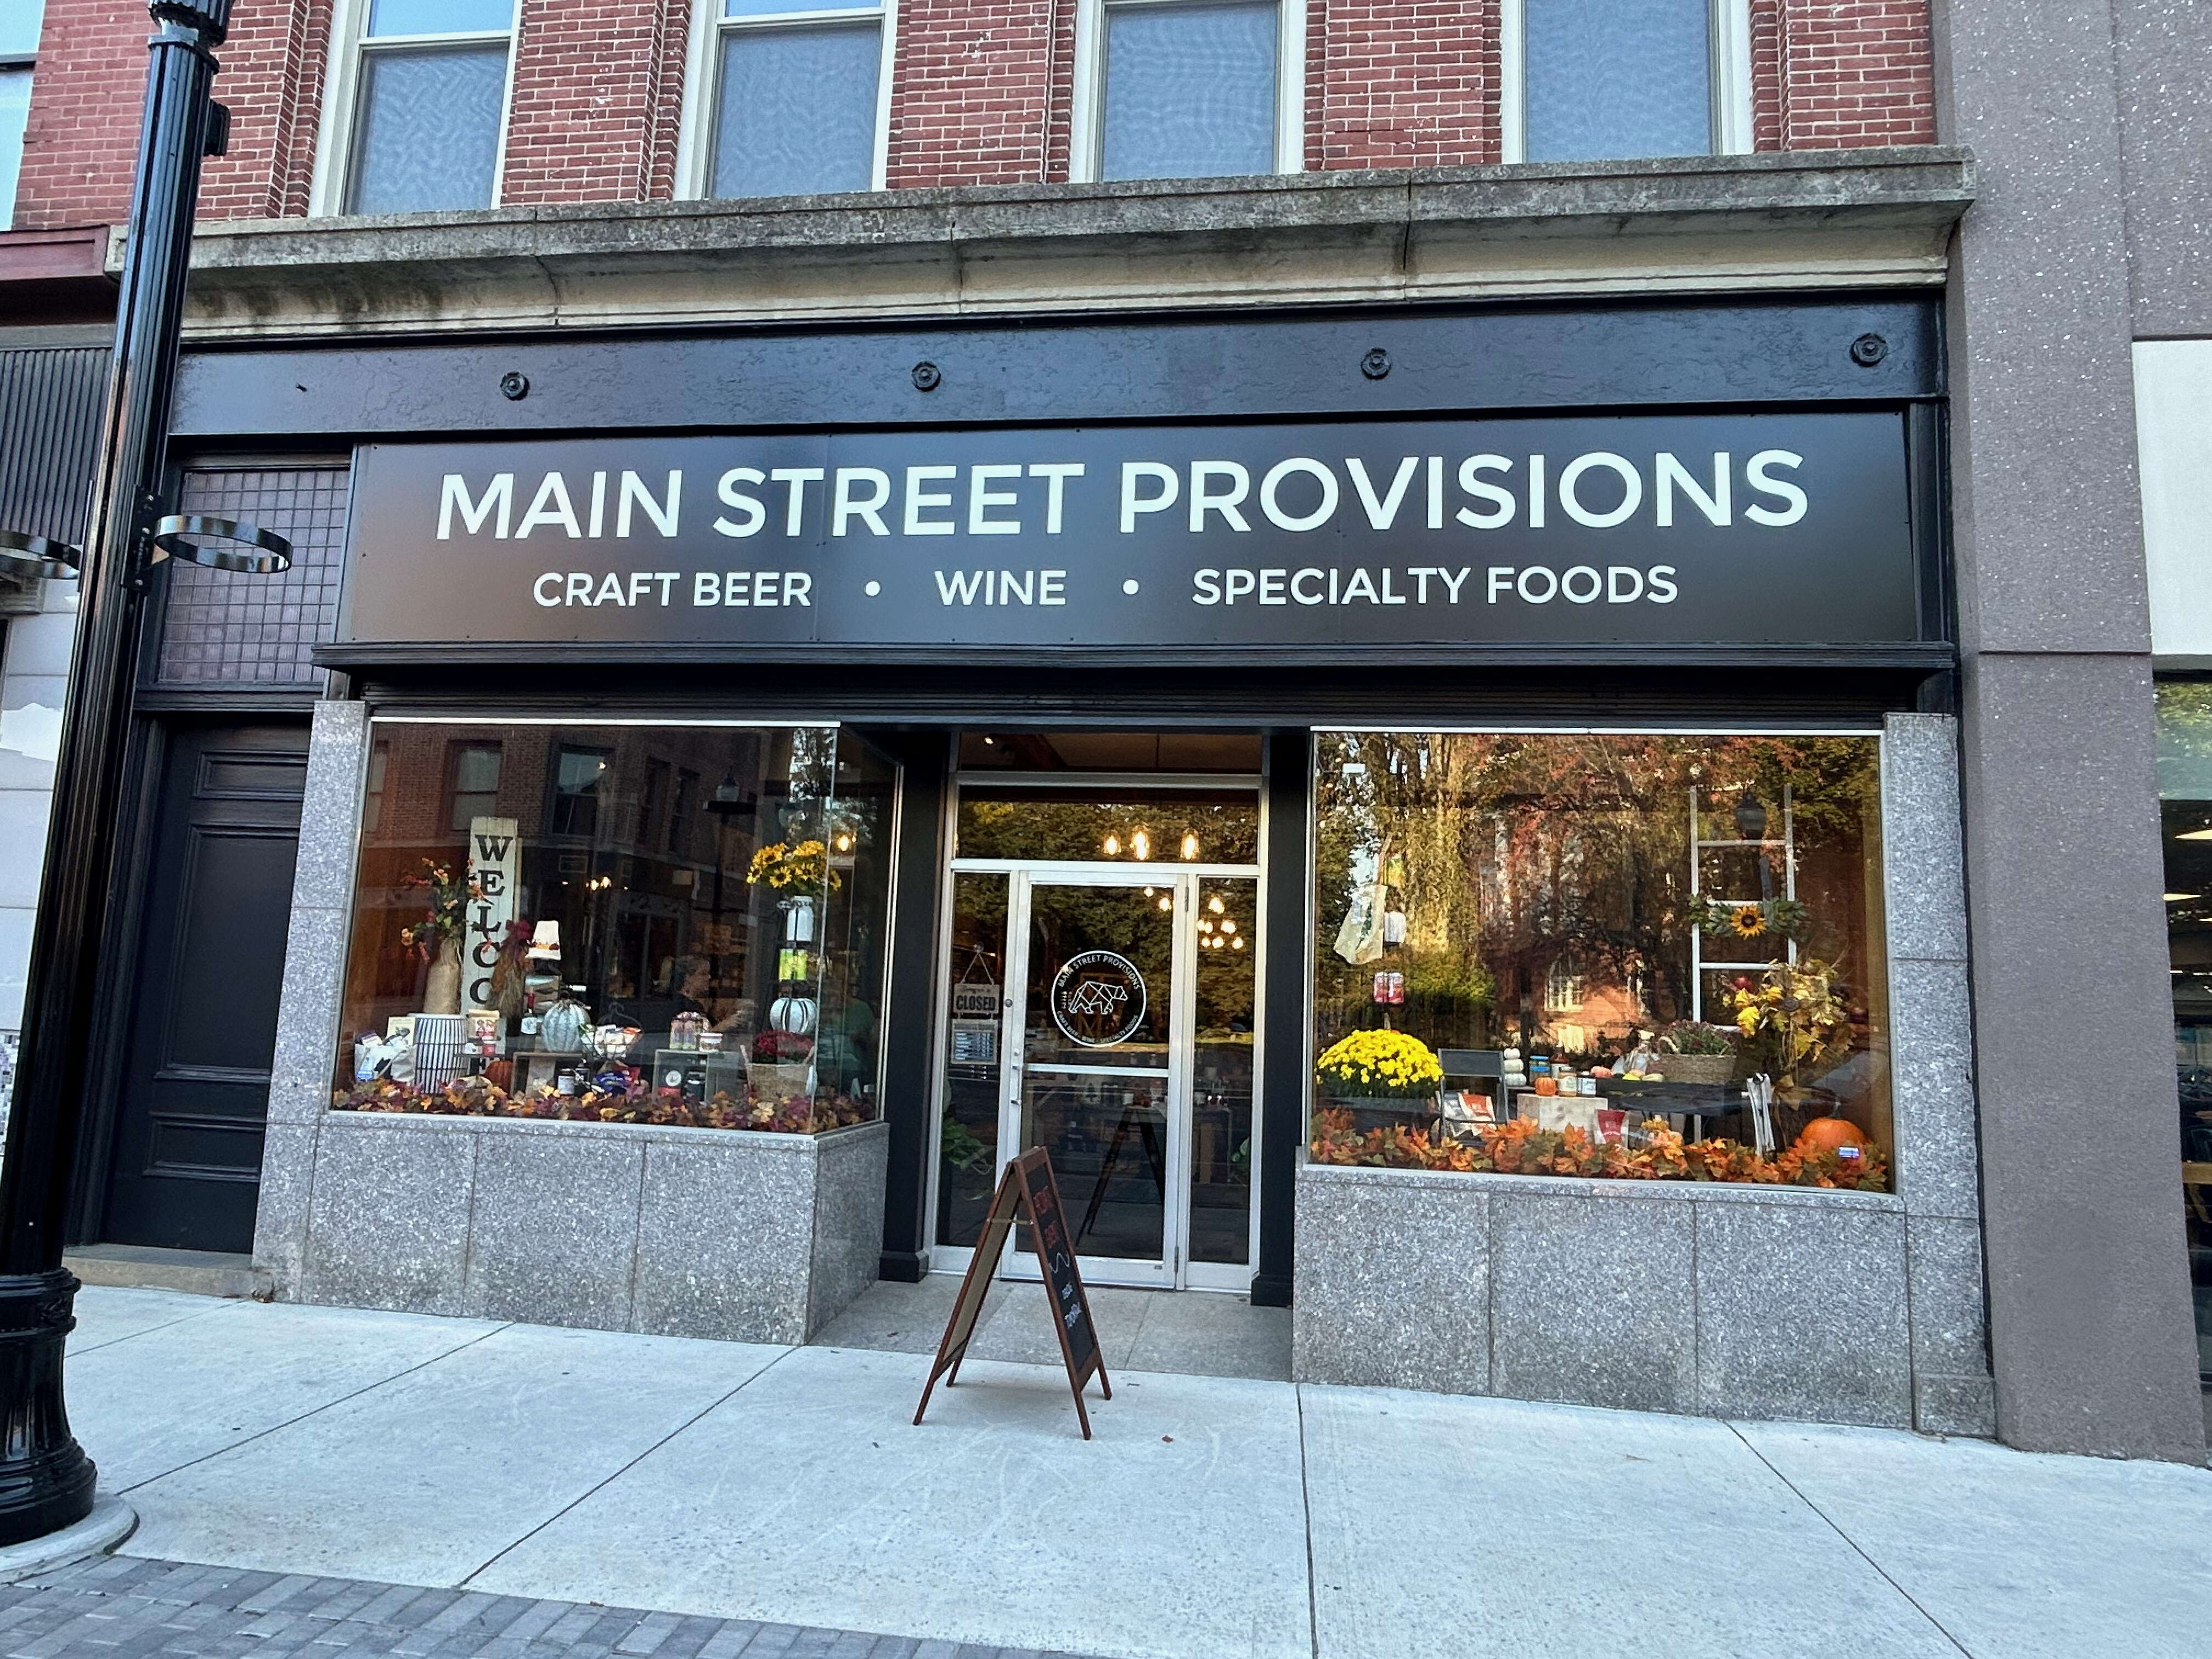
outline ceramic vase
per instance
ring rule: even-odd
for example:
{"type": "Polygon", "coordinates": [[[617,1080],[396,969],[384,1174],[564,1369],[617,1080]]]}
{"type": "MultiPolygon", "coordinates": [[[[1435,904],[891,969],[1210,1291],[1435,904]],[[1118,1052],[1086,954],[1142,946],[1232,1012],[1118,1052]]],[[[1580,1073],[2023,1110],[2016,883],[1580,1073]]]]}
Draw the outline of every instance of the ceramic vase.
{"type": "Polygon", "coordinates": [[[426,983],[422,1012],[441,1015],[459,1013],[462,971],[459,939],[450,938],[442,940],[431,963],[426,983]]]}

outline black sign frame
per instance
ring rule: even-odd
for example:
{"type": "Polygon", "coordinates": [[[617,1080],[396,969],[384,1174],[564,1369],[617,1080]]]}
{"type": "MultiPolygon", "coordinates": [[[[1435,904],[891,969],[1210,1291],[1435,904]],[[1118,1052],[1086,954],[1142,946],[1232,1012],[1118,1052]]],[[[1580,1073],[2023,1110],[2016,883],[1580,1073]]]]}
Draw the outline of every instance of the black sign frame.
{"type": "Polygon", "coordinates": [[[940,1376],[949,1388],[955,1385],[1010,1233],[1018,1218],[1029,1225],[1084,1439],[1093,1437],[1083,1392],[1087,1380],[1096,1376],[1105,1400],[1112,1399],[1110,1383],[1047,1151],[1040,1146],[1028,1149],[1006,1166],[953,1306],[913,1422],[919,1426],[940,1376]]]}
{"type": "Polygon", "coordinates": [[[1397,662],[1848,659],[1918,664],[1949,655],[1927,410],[1894,404],[1409,417],[1318,417],[1300,422],[947,428],[365,445],[358,451],[340,641],[317,656],[337,666],[468,660],[805,661],[862,650],[874,661],[1397,662]],[[1129,508],[1129,459],[1157,450],[1141,491],[1235,494],[1244,531],[1218,510],[1129,508]],[[1439,520],[1499,515],[1499,499],[1464,493],[1502,484],[1529,505],[1552,491],[1545,523],[1486,535],[1439,520]],[[724,509],[716,487],[720,460],[748,457],[764,475],[779,455],[818,477],[730,488],[744,506],[724,509]],[[1304,449],[1334,482],[1293,471],[1264,522],[1258,496],[1278,452],[1304,449]],[[1628,457],[1632,483],[1607,459],[1575,475],[1582,514],[1568,523],[1556,491],[1566,468],[1602,456],[1628,457]],[[1086,456],[1084,480],[1037,479],[1031,452],[1086,456]],[[652,534],[651,510],[668,513],[677,470],[689,494],[677,534],[652,534]],[[1334,489],[1337,507],[1318,535],[1285,531],[1334,489]],[[1066,491],[1068,537],[1044,534],[1048,489],[1066,491]],[[1753,522],[1796,510],[1776,483],[1803,485],[1811,504],[1784,526],[1753,522]],[[1239,477],[1200,477],[1198,456],[1218,450],[1239,477]],[[1633,491],[1642,502],[1624,526],[1596,526],[1633,491]],[[624,507],[634,556],[607,552],[624,507]],[[1751,464],[1771,453],[1803,455],[1805,470],[1751,464]],[[964,532],[1006,521],[1021,532],[987,540],[964,532]],[[1728,495],[1717,528],[1698,496],[1728,495]],[[1512,466],[1461,470],[1485,454],[1512,466]]]}

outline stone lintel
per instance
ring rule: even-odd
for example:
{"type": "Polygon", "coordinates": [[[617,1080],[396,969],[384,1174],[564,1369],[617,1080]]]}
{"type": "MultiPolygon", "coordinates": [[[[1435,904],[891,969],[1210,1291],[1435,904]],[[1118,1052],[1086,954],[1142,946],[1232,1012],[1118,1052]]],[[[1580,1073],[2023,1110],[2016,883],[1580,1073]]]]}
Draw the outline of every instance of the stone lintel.
{"type": "Polygon", "coordinates": [[[945,188],[739,201],[569,204],[411,216],[231,222],[204,226],[195,241],[190,335],[203,339],[758,321],[825,316],[951,315],[1056,310],[1940,284],[1953,228],[1972,199],[1972,157],[1955,148],[1924,147],[1618,162],[1322,173],[1183,181],[945,188]]]}

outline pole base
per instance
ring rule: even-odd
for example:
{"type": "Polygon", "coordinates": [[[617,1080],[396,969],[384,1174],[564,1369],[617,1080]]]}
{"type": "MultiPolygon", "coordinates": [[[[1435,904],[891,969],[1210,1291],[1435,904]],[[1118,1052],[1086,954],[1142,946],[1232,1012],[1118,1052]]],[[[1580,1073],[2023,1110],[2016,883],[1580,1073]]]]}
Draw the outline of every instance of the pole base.
{"type": "Polygon", "coordinates": [[[95,1498],[95,1468],[70,1433],[64,1402],[63,1374],[65,1340],[74,1325],[73,1300],[80,1281],[64,1269],[38,1273],[0,1275],[0,1547],[13,1546],[74,1526],[91,1514],[95,1498]]]}
{"type": "Polygon", "coordinates": [[[0,1587],[50,1575],[78,1563],[114,1553],[136,1530],[138,1516],[125,1499],[111,1492],[100,1492],[88,1517],[74,1525],[12,1547],[0,1548],[0,1587]]]}

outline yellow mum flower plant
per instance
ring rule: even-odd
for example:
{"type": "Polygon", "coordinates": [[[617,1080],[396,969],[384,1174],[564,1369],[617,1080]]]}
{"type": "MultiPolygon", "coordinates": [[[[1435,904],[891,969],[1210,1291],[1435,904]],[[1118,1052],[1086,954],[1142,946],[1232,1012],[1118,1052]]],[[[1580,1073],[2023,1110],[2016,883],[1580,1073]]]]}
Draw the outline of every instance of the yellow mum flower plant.
{"type": "Polygon", "coordinates": [[[1355,1031],[1329,1048],[1316,1063],[1316,1080],[1324,1092],[1336,1098],[1426,1099],[1435,1095],[1443,1079],[1437,1056],[1420,1040],[1403,1033],[1380,1030],[1355,1031]]]}

